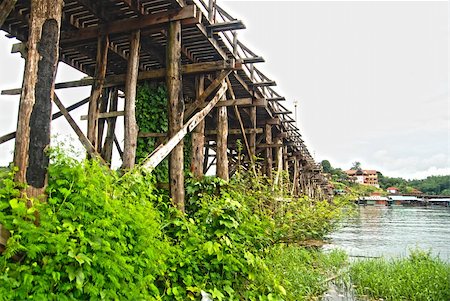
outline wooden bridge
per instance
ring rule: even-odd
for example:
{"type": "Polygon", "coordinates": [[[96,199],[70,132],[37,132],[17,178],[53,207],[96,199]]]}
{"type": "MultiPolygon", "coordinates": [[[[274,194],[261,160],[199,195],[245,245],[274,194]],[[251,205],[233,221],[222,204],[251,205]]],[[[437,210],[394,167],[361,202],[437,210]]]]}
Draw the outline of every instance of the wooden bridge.
{"type": "Polygon", "coordinates": [[[246,157],[242,166],[252,172],[261,172],[279,183],[281,173],[289,174],[289,183],[293,193],[325,198],[331,195],[329,184],[307,149],[290,111],[282,104],[286,99],[274,90],[275,83],[255,66],[265,61],[239,41],[237,32],[245,28],[243,22],[232,17],[213,0],[206,3],[201,0],[0,0],[0,28],[23,43],[13,46],[13,52],[20,52],[26,61],[23,87],[1,92],[9,95],[20,94],[20,101],[17,131],[0,137],[0,143],[16,138],[15,142],[14,163],[19,169],[15,180],[28,184],[27,192],[29,196],[41,196],[47,184],[48,159],[45,150],[50,143],[50,121],[64,115],[90,156],[107,163],[112,161],[112,150],[115,146],[121,155],[122,169],[132,169],[135,165],[136,144],[138,137],[166,137],[142,165],[153,168],[169,155],[170,193],[175,204],[184,211],[183,136],[192,131],[192,148],[191,171],[199,178],[215,163],[217,176],[226,179],[236,171],[238,159],[237,139],[242,140],[246,157]],[[165,82],[168,93],[168,107],[169,133],[143,133],[138,130],[135,113],[136,87],[140,81],[165,82]],[[57,96],[58,89],[91,85],[91,96],[67,108],[57,96]],[[54,84],[58,61],[62,61],[88,75],[82,80],[54,84]],[[87,130],[83,131],[70,115],[70,111],[80,107],[88,103],[87,130]],[[124,116],[124,142],[118,141],[115,132],[117,116],[124,116]],[[119,95],[124,95],[124,111],[117,111],[119,95]],[[61,111],[51,114],[52,101],[61,111]]]}

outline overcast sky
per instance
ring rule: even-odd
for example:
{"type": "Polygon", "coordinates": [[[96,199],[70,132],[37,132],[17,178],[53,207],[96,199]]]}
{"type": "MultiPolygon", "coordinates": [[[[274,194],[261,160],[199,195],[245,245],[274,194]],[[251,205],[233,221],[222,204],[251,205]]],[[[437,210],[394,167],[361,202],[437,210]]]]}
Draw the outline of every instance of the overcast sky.
{"type": "MultiPolygon", "coordinates": [[[[293,109],[292,100],[299,101],[298,124],[308,147],[318,161],[328,158],[333,166],[348,169],[353,161],[360,161],[365,169],[376,169],[389,176],[401,176],[405,178],[423,178],[429,175],[450,174],[450,112],[448,96],[448,37],[449,31],[447,2],[355,2],[251,1],[217,1],[235,17],[244,21],[248,29],[239,31],[238,37],[255,52],[267,61],[257,67],[278,83],[277,91],[288,99],[287,106],[293,109]]],[[[18,54],[10,54],[11,46],[15,41],[6,38],[4,32],[0,32],[0,89],[20,87],[23,73],[23,61],[18,54]]],[[[16,125],[18,104],[18,96],[0,96],[0,136],[14,130],[16,125]]],[[[67,106],[89,95],[89,89],[69,89],[59,94],[67,106]]],[[[0,145],[0,166],[8,164],[12,159],[13,142],[0,145]]],[[[52,130],[54,134],[69,134],[72,140],[76,140],[65,121],[61,119],[54,123],[52,130]]],[[[63,67],[58,72],[58,81],[82,78],[82,74],[63,67]]],[[[86,108],[73,114],[76,120],[86,112],[86,108]]],[[[79,121],[84,130],[85,122],[79,121]]]]}

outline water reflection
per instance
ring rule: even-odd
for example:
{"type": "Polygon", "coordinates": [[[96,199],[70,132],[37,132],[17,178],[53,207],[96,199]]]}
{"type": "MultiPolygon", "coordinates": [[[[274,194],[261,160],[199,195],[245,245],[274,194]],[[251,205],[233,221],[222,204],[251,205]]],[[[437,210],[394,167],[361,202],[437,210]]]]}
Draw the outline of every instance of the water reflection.
{"type": "Polygon", "coordinates": [[[377,257],[381,256],[392,257],[406,256],[410,250],[416,248],[426,249],[431,249],[433,254],[438,255],[442,260],[450,261],[450,208],[440,207],[414,207],[360,206],[356,216],[343,222],[340,229],[329,236],[330,244],[325,246],[324,249],[340,248],[346,251],[350,256],[361,257],[377,257]]]}

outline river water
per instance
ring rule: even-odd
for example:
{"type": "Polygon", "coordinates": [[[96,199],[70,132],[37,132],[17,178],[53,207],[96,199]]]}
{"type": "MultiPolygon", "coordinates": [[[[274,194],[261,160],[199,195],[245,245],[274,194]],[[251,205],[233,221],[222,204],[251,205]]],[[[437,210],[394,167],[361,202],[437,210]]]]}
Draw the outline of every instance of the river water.
{"type": "MultiPolygon", "coordinates": [[[[440,207],[418,207],[358,206],[356,215],[342,222],[339,229],[328,236],[329,244],[324,246],[325,251],[337,248],[344,250],[350,256],[350,260],[356,260],[367,257],[403,257],[408,255],[410,250],[417,248],[424,250],[431,250],[432,254],[439,257],[443,260],[450,262],[450,208],[440,207]]],[[[353,290],[348,290],[334,283],[330,283],[328,292],[323,296],[322,301],[357,301],[366,300],[357,298],[353,290]]]]}
{"type": "Polygon", "coordinates": [[[431,250],[432,254],[438,256],[443,260],[450,262],[450,207],[418,207],[374,206],[359,206],[355,216],[344,221],[339,229],[327,237],[331,243],[326,245],[325,249],[339,248],[345,250],[350,257],[394,257],[407,256],[410,249],[419,248],[425,250],[431,250]]]}

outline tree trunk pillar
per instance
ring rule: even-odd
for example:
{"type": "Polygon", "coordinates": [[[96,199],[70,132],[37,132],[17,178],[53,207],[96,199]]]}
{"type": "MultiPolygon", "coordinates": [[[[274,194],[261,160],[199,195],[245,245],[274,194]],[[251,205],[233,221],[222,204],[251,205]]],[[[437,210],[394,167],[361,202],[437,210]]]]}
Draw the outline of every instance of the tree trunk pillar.
{"type": "MultiPolygon", "coordinates": [[[[256,106],[252,106],[254,107],[250,107],[250,117],[251,125],[254,130],[249,136],[249,145],[251,154],[248,155],[251,156],[255,157],[256,155],[256,131],[257,123],[256,125],[257,119],[256,110],[256,106]]],[[[253,160],[250,161],[253,162],[253,160]]]]}
{"type": "Polygon", "coordinates": [[[217,125],[218,123],[217,136],[217,152],[216,150],[217,165],[216,163],[217,168],[216,172],[217,176],[225,180],[229,179],[228,161],[227,150],[228,123],[227,109],[226,105],[218,108],[218,120],[217,125]]]}
{"type": "MultiPolygon", "coordinates": [[[[273,165],[272,148],[267,146],[266,151],[266,174],[271,180],[273,177],[272,171],[273,165]]],[[[265,128],[265,135],[266,145],[267,143],[270,147],[270,144],[272,144],[272,125],[266,123],[265,128]]]]}
{"type": "MultiPolygon", "coordinates": [[[[169,138],[174,135],[183,127],[184,109],[184,104],[182,90],[181,65],[181,21],[171,21],[169,27],[167,45],[167,68],[166,81],[168,96],[169,138]]],[[[184,200],[185,193],[184,188],[184,168],[183,139],[178,144],[172,151],[169,158],[169,179],[170,193],[172,201],[177,208],[183,212],[185,211],[184,200]]]]}
{"type": "Polygon", "coordinates": [[[137,80],[139,68],[140,35],[140,30],[133,32],[130,37],[130,55],[129,53],[127,72],[125,86],[125,95],[124,142],[123,160],[122,167],[124,169],[132,169],[135,163],[138,128],[135,113],[135,108],[137,84],[137,80]]]}
{"type": "Polygon", "coordinates": [[[29,28],[28,43],[28,49],[21,95],[15,145],[14,164],[19,169],[15,175],[15,181],[29,184],[26,190],[28,197],[35,197],[43,194],[47,185],[47,172],[49,161],[47,152],[50,142],[50,130],[52,102],[54,95],[54,84],[58,61],[59,39],[63,0],[32,0],[29,28]]]}
{"type": "MultiPolygon", "coordinates": [[[[200,178],[204,175],[203,170],[205,147],[205,138],[204,134],[205,128],[205,120],[203,119],[195,128],[192,133],[192,152],[191,171],[196,178],[200,178]]],[[[197,77],[196,82],[196,94],[197,100],[204,91],[204,75],[202,75],[197,77]]]]}

